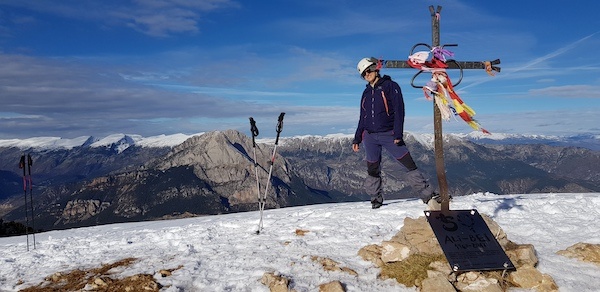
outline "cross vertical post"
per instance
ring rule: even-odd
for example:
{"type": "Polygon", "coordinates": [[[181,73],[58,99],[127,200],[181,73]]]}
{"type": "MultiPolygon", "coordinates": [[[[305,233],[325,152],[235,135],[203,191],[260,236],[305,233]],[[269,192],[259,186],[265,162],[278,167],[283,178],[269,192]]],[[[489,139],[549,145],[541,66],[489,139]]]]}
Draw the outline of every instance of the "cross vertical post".
{"type": "MultiPolygon", "coordinates": [[[[434,117],[434,147],[436,171],[437,175],[440,194],[442,199],[441,208],[442,211],[449,211],[449,203],[448,186],[446,178],[443,149],[443,143],[441,114],[439,109],[433,101],[434,117]]],[[[441,6],[437,6],[437,11],[435,11],[433,6],[430,6],[429,9],[431,13],[432,33],[432,47],[440,47],[439,14],[441,11],[441,6]]]]}
{"type": "MultiPolygon", "coordinates": [[[[446,178],[446,173],[444,164],[442,119],[440,110],[434,100],[433,104],[434,112],[434,147],[436,171],[437,175],[441,199],[441,211],[447,213],[450,211],[449,207],[450,197],[448,193],[448,184],[446,178]]],[[[463,73],[463,69],[485,69],[488,74],[493,75],[493,71],[500,72],[500,68],[494,65],[500,64],[500,59],[492,61],[460,61],[452,60],[444,61],[444,69],[460,69],[460,79],[453,85],[456,86],[462,81],[463,73]]],[[[446,46],[456,46],[456,44],[448,45],[440,45],[440,14],[442,7],[438,5],[435,9],[433,5],[428,7],[431,14],[432,36],[432,46],[421,43],[414,46],[411,51],[411,56],[415,47],[422,45],[426,46],[431,50],[446,46]]],[[[403,60],[381,60],[384,68],[415,68],[413,64],[403,60]]],[[[433,68],[420,68],[419,72],[415,74],[411,81],[411,85],[416,88],[422,88],[425,86],[418,86],[414,84],[415,78],[422,73],[428,71],[433,68]]]]}

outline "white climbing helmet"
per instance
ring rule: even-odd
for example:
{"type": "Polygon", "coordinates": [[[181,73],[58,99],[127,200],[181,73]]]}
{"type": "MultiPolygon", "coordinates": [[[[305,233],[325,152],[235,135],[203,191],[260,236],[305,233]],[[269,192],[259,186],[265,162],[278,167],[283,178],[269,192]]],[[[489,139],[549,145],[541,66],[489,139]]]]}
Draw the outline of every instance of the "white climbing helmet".
{"type": "Polygon", "coordinates": [[[379,60],[373,57],[369,57],[371,58],[365,58],[361,59],[357,65],[357,69],[360,75],[362,76],[363,73],[367,68],[372,67],[371,69],[374,70],[376,69],[378,61],[379,60]]]}

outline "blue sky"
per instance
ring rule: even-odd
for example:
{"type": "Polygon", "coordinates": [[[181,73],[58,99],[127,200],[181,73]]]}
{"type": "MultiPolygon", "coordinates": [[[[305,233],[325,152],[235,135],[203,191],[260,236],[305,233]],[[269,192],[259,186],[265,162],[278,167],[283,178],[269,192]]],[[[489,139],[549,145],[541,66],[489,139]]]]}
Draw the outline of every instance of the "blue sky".
{"type": "MultiPolygon", "coordinates": [[[[360,58],[372,56],[388,60],[406,60],[412,45],[431,42],[431,20],[428,5],[441,6],[441,44],[459,44],[450,48],[457,60],[474,61],[500,59],[502,71],[493,78],[481,70],[468,70],[457,89],[461,98],[477,112],[476,119],[491,133],[539,134],[544,135],[600,134],[600,59],[597,52],[600,45],[600,24],[597,1],[581,1],[576,5],[563,1],[376,1],[315,1],[143,0],[132,1],[58,0],[34,1],[0,0],[0,139],[52,136],[67,138],[92,135],[98,137],[119,133],[147,136],[178,133],[190,134],[214,130],[237,129],[250,135],[248,117],[254,117],[263,137],[274,136],[279,112],[286,112],[283,135],[322,135],[334,133],[353,133],[357,124],[360,95],[365,85],[355,69],[360,58]]],[[[421,90],[410,87],[410,80],[417,71],[410,69],[383,69],[381,73],[389,75],[402,86],[407,112],[405,130],[420,133],[433,133],[432,103],[424,98],[421,90]]],[[[444,132],[469,133],[472,129],[462,121],[444,122],[444,132]]],[[[457,80],[458,74],[450,72],[450,77],[457,80]]]]}

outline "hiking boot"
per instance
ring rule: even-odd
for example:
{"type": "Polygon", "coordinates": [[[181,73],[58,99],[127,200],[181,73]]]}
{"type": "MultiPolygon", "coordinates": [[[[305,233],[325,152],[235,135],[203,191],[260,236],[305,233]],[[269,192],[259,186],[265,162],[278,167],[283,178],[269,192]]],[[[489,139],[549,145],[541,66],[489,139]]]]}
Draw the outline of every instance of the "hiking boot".
{"type": "MultiPolygon", "coordinates": [[[[422,198],[422,201],[426,204],[430,202],[428,201],[434,200],[438,203],[441,203],[442,201],[442,196],[439,194],[435,192],[424,198],[422,198]]],[[[450,195],[448,195],[449,199],[449,201],[451,201],[453,197],[450,195]]]]}
{"type": "Polygon", "coordinates": [[[376,209],[380,208],[383,204],[381,202],[373,201],[372,204],[372,209],[376,209]]]}
{"type": "Polygon", "coordinates": [[[430,198],[426,204],[427,206],[427,210],[436,211],[442,210],[441,209],[441,198],[438,202],[438,198],[432,197],[431,200],[430,198]]]}
{"type": "Polygon", "coordinates": [[[424,198],[422,198],[422,201],[426,204],[430,203],[429,202],[429,201],[434,200],[438,202],[439,203],[441,203],[441,195],[435,192],[433,193],[432,193],[428,196],[424,198]]]}
{"type": "MultiPolygon", "coordinates": [[[[441,210],[441,208],[442,198],[440,194],[434,192],[429,196],[423,199],[423,202],[428,206],[428,210],[441,210]]],[[[450,194],[449,196],[449,200],[452,200],[452,196],[450,194]]]]}

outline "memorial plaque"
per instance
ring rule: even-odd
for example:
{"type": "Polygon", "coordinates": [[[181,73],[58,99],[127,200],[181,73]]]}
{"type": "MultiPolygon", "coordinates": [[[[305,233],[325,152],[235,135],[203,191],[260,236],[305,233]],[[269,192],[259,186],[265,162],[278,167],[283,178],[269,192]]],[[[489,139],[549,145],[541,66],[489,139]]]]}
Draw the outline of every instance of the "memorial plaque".
{"type": "Polygon", "coordinates": [[[516,269],[508,257],[477,210],[425,211],[426,217],[435,234],[440,245],[453,271],[494,270],[511,270],[516,269]]]}

